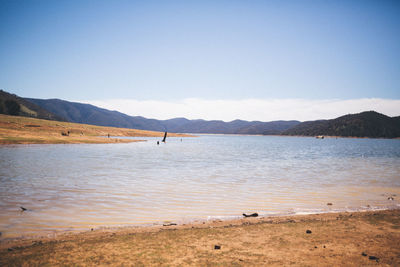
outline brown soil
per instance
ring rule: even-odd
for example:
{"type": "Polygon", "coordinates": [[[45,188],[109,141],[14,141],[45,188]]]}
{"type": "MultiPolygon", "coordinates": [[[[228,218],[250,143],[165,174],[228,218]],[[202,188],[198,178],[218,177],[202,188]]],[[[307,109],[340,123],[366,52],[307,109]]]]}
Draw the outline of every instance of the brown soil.
{"type": "Polygon", "coordinates": [[[367,265],[400,266],[400,210],[383,211],[348,213],[336,213],[283,217],[247,218],[234,221],[221,221],[173,226],[161,226],[146,228],[132,228],[116,230],[96,230],[78,234],[67,234],[51,239],[9,241],[1,243],[0,256],[0,266],[41,266],[66,265],[70,266],[87,265],[93,266],[102,265],[125,266],[289,266],[363,266],[367,265]]]}
{"type": "MultiPolygon", "coordinates": [[[[83,124],[72,123],[44,120],[24,117],[4,115],[0,114],[0,144],[55,144],[59,143],[63,144],[82,143],[99,143],[134,142],[139,140],[133,140],[117,138],[109,138],[105,136],[136,137],[162,137],[164,133],[160,132],[139,130],[113,127],[106,127],[83,124]]],[[[189,135],[168,133],[168,137],[188,137],[189,135]]]]}

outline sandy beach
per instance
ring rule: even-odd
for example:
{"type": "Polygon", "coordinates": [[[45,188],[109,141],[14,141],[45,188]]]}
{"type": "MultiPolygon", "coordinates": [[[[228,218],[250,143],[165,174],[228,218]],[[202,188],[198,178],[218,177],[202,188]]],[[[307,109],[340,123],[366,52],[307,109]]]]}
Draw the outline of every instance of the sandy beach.
{"type": "MultiPolygon", "coordinates": [[[[123,128],[98,126],[83,124],[45,120],[25,117],[11,116],[0,114],[0,144],[69,144],[90,143],[88,144],[111,143],[120,143],[137,142],[137,140],[118,138],[116,137],[163,137],[164,133],[162,132],[140,130],[123,128]]],[[[167,137],[187,137],[191,135],[169,133],[167,137]]]]}
{"type": "Polygon", "coordinates": [[[82,265],[145,266],[315,266],[400,266],[400,209],[380,211],[329,213],[322,214],[247,218],[231,221],[196,222],[192,224],[126,228],[119,229],[97,230],[71,234],[62,234],[55,237],[24,240],[2,241],[0,252],[0,265],[5,266],[82,265]]]}

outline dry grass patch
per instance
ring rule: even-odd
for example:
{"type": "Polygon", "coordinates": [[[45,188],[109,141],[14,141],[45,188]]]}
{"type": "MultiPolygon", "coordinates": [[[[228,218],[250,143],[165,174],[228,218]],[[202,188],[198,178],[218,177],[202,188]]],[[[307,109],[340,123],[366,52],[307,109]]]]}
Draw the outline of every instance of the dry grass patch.
{"type": "MultiPolygon", "coordinates": [[[[83,124],[63,122],[44,120],[24,117],[4,115],[0,114],[0,144],[51,144],[96,143],[121,143],[134,142],[138,140],[115,138],[108,138],[105,136],[120,137],[162,137],[164,133],[151,131],[111,127],[106,127],[83,124]]],[[[177,134],[169,134],[170,137],[187,137],[191,135],[177,134]]]]}

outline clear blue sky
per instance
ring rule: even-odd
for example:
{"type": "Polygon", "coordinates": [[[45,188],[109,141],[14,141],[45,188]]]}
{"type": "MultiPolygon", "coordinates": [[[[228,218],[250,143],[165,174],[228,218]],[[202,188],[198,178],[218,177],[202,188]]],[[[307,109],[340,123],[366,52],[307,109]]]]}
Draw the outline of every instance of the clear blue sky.
{"type": "Polygon", "coordinates": [[[0,88],[24,97],[47,98],[59,98],[69,100],[99,100],[117,98],[171,101],[188,98],[215,99],[235,99],[251,98],[260,99],[283,98],[326,99],[383,98],[400,99],[400,1],[328,1],[110,1],[78,1],[64,0],[48,1],[0,0],[0,88]]]}

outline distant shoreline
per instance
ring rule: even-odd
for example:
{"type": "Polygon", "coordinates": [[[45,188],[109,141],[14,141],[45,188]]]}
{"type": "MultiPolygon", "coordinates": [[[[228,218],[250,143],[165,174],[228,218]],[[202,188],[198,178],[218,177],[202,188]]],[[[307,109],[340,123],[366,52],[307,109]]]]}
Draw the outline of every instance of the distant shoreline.
{"type": "MultiPolygon", "coordinates": [[[[95,144],[118,143],[126,143],[144,141],[140,140],[117,138],[114,137],[163,137],[164,132],[158,132],[123,128],[98,126],[83,124],[38,119],[26,117],[14,116],[0,114],[0,145],[21,144],[95,144]]],[[[168,133],[168,137],[192,137],[192,135],[182,134],[168,133]]]]}
{"type": "MultiPolygon", "coordinates": [[[[316,138],[316,136],[300,135],[291,135],[275,134],[277,135],[270,134],[266,135],[258,134],[235,134],[209,133],[186,133],[184,134],[203,136],[201,135],[221,136],[259,136],[263,137],[264,136],[285,137],[299,137],[316,138]]],[[[400,140],[400,137],[393,138],[375,137],[366,137],[346,136],[328,136],[322,135],[325,137],[323,138],[336,139],[340,138],[345,139],[375,139],[394,140],[400,140]]]]}
{"type": "MultiPolygon", "coordinates": [[[[324,137],[324,138],[335,139],[341,138],[346,139],[375,139],[396,140],[400,139],[400,137],[393,138],[377,137],[365,137],[347,136],[336,136],[320,135],[324,137]]],[[[305,137],[316,138],[316,136],[297,135],[296,135],[278,135],[280,136],[297,137],[305,137]]]]}

